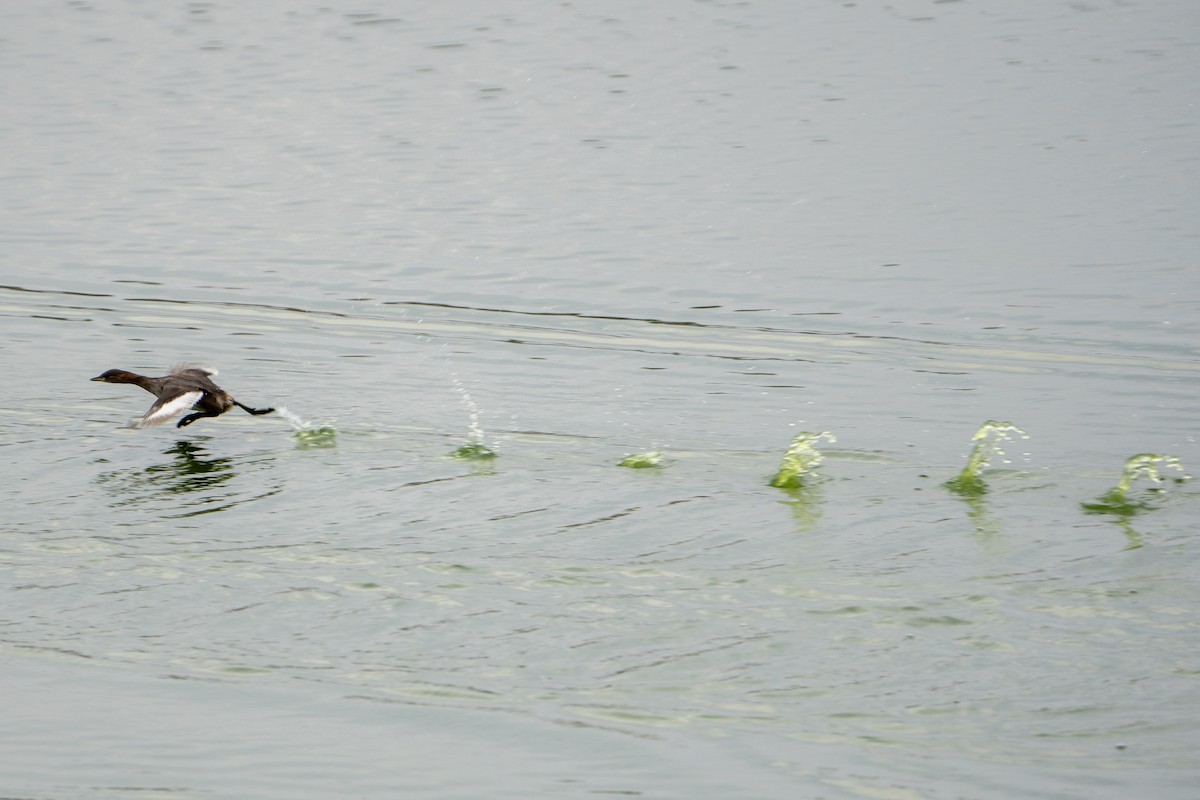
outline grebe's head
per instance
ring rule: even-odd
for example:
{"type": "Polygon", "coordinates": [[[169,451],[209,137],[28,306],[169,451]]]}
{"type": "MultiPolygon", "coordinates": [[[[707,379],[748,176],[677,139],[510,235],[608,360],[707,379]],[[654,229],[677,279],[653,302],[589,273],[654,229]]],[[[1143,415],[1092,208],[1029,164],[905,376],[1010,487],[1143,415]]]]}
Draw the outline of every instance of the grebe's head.
{"type": "Polygon", "coordinates": [[[93,381],[97,381],[113,383],[132,383],[137,376],[127,371],[119,369],[110,369],[99,375],[89,380],[93,381]]]}

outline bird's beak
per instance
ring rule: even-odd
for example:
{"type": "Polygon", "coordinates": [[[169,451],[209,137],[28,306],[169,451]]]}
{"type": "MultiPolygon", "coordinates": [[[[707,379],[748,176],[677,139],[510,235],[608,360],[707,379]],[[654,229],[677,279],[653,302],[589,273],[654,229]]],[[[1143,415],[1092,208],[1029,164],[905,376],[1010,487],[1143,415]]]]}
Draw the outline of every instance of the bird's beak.
{"type": "Polygon", "coordinates": [[[98,376],[90,379],[90,381],[102,381],[104,380],[102,376],[98,376]]]}

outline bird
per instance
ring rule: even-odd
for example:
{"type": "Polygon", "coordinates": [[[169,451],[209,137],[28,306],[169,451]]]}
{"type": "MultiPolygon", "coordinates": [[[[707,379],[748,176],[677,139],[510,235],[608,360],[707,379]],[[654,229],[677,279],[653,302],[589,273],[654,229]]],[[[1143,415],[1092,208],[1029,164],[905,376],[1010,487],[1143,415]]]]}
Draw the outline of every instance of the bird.
{"type": "Polygon", "coordinates": [[[174,367],[168,375],[161,377],[147,377],[121,369],[110,369],[89,380],[110,383],[132,383],[154,394],[158,398],[143,417],[133,424],[138,428],[160,424],[188,410],[196,411],[179,420],[176,427],[182,428],[202,418],[218,416],[236,406],[253,415],[272,413],[274,408],[255,409],[240,403],[211,380],[218,371],[190,364],[181,364],[174,367]]]}

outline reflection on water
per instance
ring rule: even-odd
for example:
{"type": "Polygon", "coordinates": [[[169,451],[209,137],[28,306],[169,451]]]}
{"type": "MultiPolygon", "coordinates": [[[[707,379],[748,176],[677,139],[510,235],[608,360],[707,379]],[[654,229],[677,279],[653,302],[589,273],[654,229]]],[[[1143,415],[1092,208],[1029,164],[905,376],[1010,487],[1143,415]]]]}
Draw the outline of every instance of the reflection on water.
{"type": "Polygon", "coordinates": [[[985,536],[992,536],[1000,533],[1004,530],[1000,519],[989,513],[985,500],[986,486],[980,481],[978,485],[980,490],[956,491],[968,507],[967,517],[974,524],[974,533],[985,536]]]}
{"type": "Polygon", "coordinates": [[[825,500],[825,493],[820,480],[807,480],[797,485],[782,487],[784,492],[790,496],[790,500],[781,502],[790,507],[799,530],[804,531],[814,530],[822,516],[821,508],[825,500]]]}
{"type": "Polygon", "coordinates": [[[142,467],[123,468],[104,472],[97,476],[96,482],[118,498],[111,504],[115,507],[136,506],[168,502],[179,505],[181,495],[194,497],[183,502],[189,511],[167,516],[186,517],[209,513],[231,507],[247,500],[276,494],[278,488],[250,497],[239,497],[233,485],[238,475],[236,459],[223,456],[210,456],[207,448],[196,440],[179,440],[162,453],[171,457],[169,461],[142,467]]]}

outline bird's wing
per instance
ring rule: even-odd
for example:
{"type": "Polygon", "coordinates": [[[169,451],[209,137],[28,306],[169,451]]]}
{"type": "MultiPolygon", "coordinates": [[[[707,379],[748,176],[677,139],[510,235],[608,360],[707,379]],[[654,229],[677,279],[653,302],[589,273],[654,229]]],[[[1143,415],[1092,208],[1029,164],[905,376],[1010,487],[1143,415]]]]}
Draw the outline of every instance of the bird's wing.
{"type": "Polygon", "coordinates": [[[203,396],[203,391],[196,390],[186,392],[167,399],[161,399],[152,405],[144,417],[136,423],[136,427],[146,427],[162,423],[192,408],[203,396]]]}
{"type": "Polygon", "coordinates": [[[197,376],[205,378],[210,377],[215,377],[219,372],[215,369],[187,363],[174,365],[169,375],[197,376]]]}

